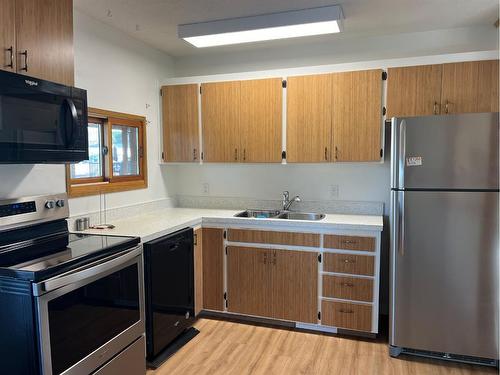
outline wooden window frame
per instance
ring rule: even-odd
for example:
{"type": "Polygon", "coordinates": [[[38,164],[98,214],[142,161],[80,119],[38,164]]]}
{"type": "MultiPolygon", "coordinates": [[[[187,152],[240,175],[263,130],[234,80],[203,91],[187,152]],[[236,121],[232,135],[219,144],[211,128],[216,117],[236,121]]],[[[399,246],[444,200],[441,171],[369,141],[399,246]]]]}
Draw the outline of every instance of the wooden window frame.
{"type": "Polygon", "coordinates": [[[108,147],[108,153],[103,156],[103,163],[102,165],[103,177],[97,177],[72,179],[71,176],[70,164],[66,164],[66,185],[68,196],[72,198],[85,196],[96,195],[103,193],[119,192],[147,188],[147,157],[146,128],[147,122],[145,117],[93,108],[88,108],[89,122],[92,120],[101,122],[103,127],[102,136],[102,145],[108,147]],[[139,167],[139,175],[127,176],[113,176],[112,133],[112,125],[120,125],[138,128],[138,133],[139,137],[138,142],[139,153],[138,157],[139,167]]]}

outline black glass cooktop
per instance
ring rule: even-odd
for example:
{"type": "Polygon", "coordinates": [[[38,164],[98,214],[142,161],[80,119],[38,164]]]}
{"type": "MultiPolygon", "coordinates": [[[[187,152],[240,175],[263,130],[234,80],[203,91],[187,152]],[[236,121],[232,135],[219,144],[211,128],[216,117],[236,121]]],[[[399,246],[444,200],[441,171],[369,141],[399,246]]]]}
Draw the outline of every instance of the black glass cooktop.
{"type": "MultiPolygon", "coordinates": [[[[27,280],[37,281],[45,279],[70,270],[115,253],[123,251],[132,247],[139,243],[139,238],[133,237],[114,236],[75,234],[67,234],[64,239],[67,243],[67,247],[58,247],[47,251],[43,254],[39,254],[32,258],[24,259],[19,262],[12,262],[12,257],[3,257],[0,261],[0,275],[14,277],[27,280]]],[[[15,251],[17,253],[28,250],[20,248],[15,251]]]]}

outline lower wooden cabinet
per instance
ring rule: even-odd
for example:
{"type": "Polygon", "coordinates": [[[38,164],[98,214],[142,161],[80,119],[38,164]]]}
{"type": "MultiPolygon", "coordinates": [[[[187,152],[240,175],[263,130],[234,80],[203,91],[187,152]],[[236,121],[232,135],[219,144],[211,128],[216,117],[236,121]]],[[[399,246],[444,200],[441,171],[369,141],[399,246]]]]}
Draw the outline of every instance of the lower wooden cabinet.
{"type": "Polygon", "coordinates": [[[372,305],[337,302],[322,300],[322,324],[325,325],[353,330],[366,331],[372,331],[372,305]]]}
{"type": "Polygon", "coordinates": [[[266,249],[239,247],[233,247],[231,246],[227,248],[227,285],[228,311],[243,314],[272,317],[272,291],[271,287],[273,266],[271,258],[270,250],[266,249]]]}
{"type": "Polygon", "coordinates": [[[203,258],[202,249],[203,251],[202,242],[202,228],[194,230],[194,278],[195,300],[195,316],[197,316],[203,308],[203,258]]]}
{"type": "Polygon", "coordinates": [[[317,254],[309,252],[229,246],[227,250],[227,287],[228,311],[238,313],[287,320],[310,323],[317,323],[317,301],[318,291],[317,254]]]}
{"type": "Polygon", "coordinates": [[[224,293],[223,276],[223,230],[216,228],[203,228],[202,242],[203,254],[202,258],[203,260],[203,309],[223,311],[224,307],[224,302],[223,297],[224,293]]]}

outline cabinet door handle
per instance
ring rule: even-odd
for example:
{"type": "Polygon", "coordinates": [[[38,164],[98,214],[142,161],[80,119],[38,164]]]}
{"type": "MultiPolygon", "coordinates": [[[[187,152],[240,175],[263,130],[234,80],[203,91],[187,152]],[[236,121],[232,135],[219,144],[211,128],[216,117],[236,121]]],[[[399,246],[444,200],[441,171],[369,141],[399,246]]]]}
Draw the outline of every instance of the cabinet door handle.
{"type": "Polygon", "coordinates": [[[272,260],[273,265],[276,265],[277,261],[277,256],[275,251],[273,254],[273,262],[272,260]]]}
{"type": "Polygon", "coordinates": [[[193,160],[197,160],[197,150],[195,147],[193,150],[193,160]]]}
{"type": "Polygon", "coordinates": [[[324,158],[326,162],[328,159],[328,149],[329,148],[325,147],[324,152],[324,158]]]}
{"type": "Polygon", "coordinates": [[[25,64],[23,68],[20,69],[27,72],[28,72],[28,51],[26,50],[23,52],[21,52],[21,55],[25,57],[25,64]]]}
{"type": "Polygon", "coordinates": [[[436,100],[434,103],[433,110],[433,112],[436,116],[438,113],[438,104],[436,100]]]}
{"type": "Polygon", "coordinates": [[[235,152],[234,159],[236,162],[238,159],[238,152],[237,148],[235,148],[235,152]]]}
{"type": "Polygon", "coordinates": [[[263,259],[263,263],[266,264],[267,264],[267,253],[264,253],[263,259]]]}
{"type": "Polygon", "coordinates": [[[5,67],[13,68],[14,66],[14,55],[13,46],[9,47],[11,48],[6,49],[10,54],[9,62],[10,60],[10,63],[5,67]]]}
{"type": "Polygon", "coordinates": [[[246,149],[244,149],[243,152],[243,160],[246,161],[246,149]]]}
{"type": "Polygon", "coordinates": [[[445,103],[445,113],[448,114],[449,112],[449,104],[448,99],[445,103]]]}
{"type": "Polygon", "coordinates": [[[342,240],[341,243],[349,245],[350,244],[356,244],[359,242],[355,240],[342,240]]]}
{"type": "Polygon", "coordinates": [[[339,159],[338,158],[338,148],[339,147],[335,146],[335,160],[339,159]]]}

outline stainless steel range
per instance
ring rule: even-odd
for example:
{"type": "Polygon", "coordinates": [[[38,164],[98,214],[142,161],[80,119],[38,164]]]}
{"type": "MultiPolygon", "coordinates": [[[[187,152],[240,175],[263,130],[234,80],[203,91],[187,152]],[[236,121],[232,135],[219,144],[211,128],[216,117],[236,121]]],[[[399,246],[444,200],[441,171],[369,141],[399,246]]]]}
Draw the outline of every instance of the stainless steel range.
{"type": "Polygon", "coordinates": [[[136,375],[145,374],[145,362],[143,276],[142,247],[138,238],[129,237],[69,234],[67,226],[68,211],[65,194],[0,201],[0,336],[3,342],[0,346],[0,360],[3,372],[11,374],[109,374],[124,373],[136,375]]]}

